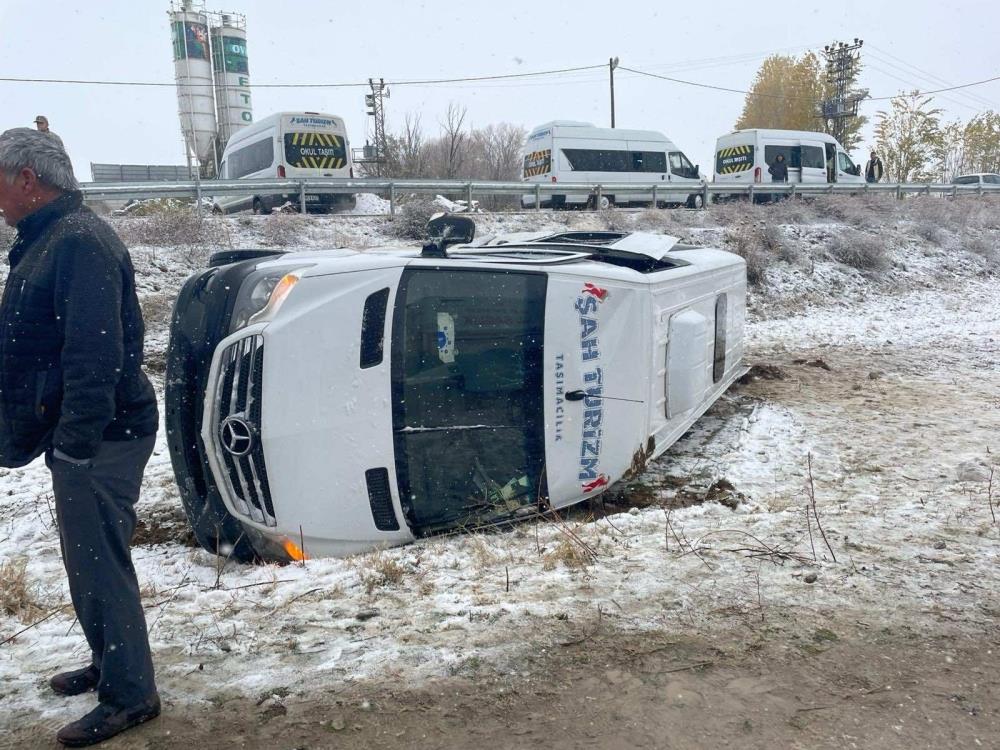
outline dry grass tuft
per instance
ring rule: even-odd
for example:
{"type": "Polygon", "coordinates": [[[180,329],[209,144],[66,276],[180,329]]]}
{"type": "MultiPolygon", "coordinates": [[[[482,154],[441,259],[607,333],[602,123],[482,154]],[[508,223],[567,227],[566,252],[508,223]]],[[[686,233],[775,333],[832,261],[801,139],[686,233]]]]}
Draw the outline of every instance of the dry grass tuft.
{"type": "Polygon", "coordinates": [[[43,609],[38,601],[37,587],[29,582],[27,575],[27,558],[19,558],[0,563],[0,614],[17,618],[23,621],[29,621],[35,619],[42,613],[43,609]]]}
{"type": "Polygon", "coordinates": [[[139,218],[130,217],[114,219],[110,222],[125,244],[130,247],[143,246],[186,248],[193,247],[226,246],[230,244],[227,227],[221,218],[208,216],[199,218],[193,209],[185,206],[139,218]]]}
{"type": "Polygon", "coordinates": [[[914,228],[916,235],[932,245],[940,246],[944,242],[945,236],[943,231],[939,225],[930,221],[920,221],[914,228]]]}
{"type": "Polygon", "coordinates": [[[406,567],[401,564],[384,550],[378,551],[354,558],[353,564],[358,573],[361,583],[368,595],[372,594],[375,590],[386,587],[399,585],[408,571],[406,567]]]}
{"type": "Polygon", "coordinates": [[[632,228],[632,224],[630,221],[630,214],[615,210],[614,208],[609,208],[599,211],[599,220],[602,226],[608,231],[618,232],[627,230],[632,228]]]}
{"type": "Polygon", "coordinates": [[[544,570],[552,570],[560,564],[569,569],[580,569],[585,568],[592,562],[593,558],[580,544],[572,539],[564,537],[555,542],[554,546],[543,554],[542,561],[544,570]]]}
{"type": "Polygon", "coordinates": [[[995,260],[1000,259],[1000,236],[993,234],[991,235],[981,235],[967,238],[963,240],[962,247],[967,251],[983,257],[988,260],[995,260]]]}
{"type": "Polygon", "coordinates": [[[277,212],[267,216],[264,221],[258,222],[257,227],[263,244],[278,247],[286,247],[301,242],[310,224],[310,218],[296,213],[281,213],[277,212]]]}
{"type": "Polygon", "coordinates": [[[773,225],[762,223],[744,223],[727,230],[723,243],[727,249],[743,258],[746,262],[747,283],[751,286],[760,286],[765,282],[767,269],[775,258],[785,254],[781,240],[780,229],[773,225]]]}
{"type": "Polygon", "coordinates": [[[875,236],[852,230],[848,230],[833,238],[828,249],[831,256],[834,260],[869,274],[876,274],[885,270],[890,266],[885,241],[875,236]]]}
{"type": "Polygon", "coordinates": [[[411,198],[401,206],[392,222],[388,222],[387,232],[402,239],[415,240],[424,240],[428,238],[426,224],[434,214],[439,213],[442,209],[430,200],[423,198],[411,198]]]}
{"type": "Polygon", "coordinates": [[[489,543],[486,538],[485,534],[472,532],[469,536],[469,543],[471,547],[471,554],[476,568],[481,570],[491,568],[509,559],[510,556],[489,543]]]}

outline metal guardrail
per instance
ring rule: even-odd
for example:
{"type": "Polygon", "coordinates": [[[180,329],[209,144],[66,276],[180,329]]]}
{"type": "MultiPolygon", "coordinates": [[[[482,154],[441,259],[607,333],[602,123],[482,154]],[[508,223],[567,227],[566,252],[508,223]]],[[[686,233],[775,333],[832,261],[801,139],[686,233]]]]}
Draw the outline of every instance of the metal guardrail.
{"type": "Polygon", "coordinates": [[[670,182],[647,183],[559,183],[444,180],[310,178],[306,179],[227,180],[119,183],[85,183],[80,187],[87,200],[114,200],[168,198],[196,198],[200,210],[203,198],[236,195],[296,195],[302,211],[307,207],[306,194],[337,194],[376,193],[385,196],[389,202],[390,216],[394,214],[398,196],[414,194],[439,194],[459,197],[471,204],[474,197],[512,195],[528,197],[533,208],[540,209],[542,201],[554,195],[592,196],[598,206],[602,196],[652,196],[653,203],[681,192],[701,196],[703,206],[709,206],[712,196],[743,197],[786,195],[812,196],[830,194],[890,194],[900,198],[907,194],[940,195],[946,196],[1000,194],[1000,185],[959,185],[940,183],[762,183],[741,184],[704,182],[679,188],[670,182]]]}

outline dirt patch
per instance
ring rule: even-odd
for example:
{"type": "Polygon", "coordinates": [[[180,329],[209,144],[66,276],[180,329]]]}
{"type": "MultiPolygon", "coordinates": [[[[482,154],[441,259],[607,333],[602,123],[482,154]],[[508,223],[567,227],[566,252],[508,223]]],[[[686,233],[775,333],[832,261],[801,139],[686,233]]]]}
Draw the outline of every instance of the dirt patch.
{"type": "MultiPolygon", "coordinates": [[[[995,633],[979,641],[924,637],[910,629],[872,631],[861,624],[838,623],[812,628],[786,640],[769,638],[771,622],[766,621],[714,638],[656,632],[641,635],[605,630],[595,621],[576,633],[570,623],[560,640],[528,653],[522,661],[498,672],[480,661],[466,663],[460,673],[413,690],[387,683],[330,684],[329,690],[308,694],[289,685],[275,686],[258,698],[232,698],[220,684],[209,704],[176,706],[168,695],[162,717],[107,744],[106,748],[167,750],[195,746],[330,748],[425,748],[429,750],[457,750],[488,743],[493,748],[716,748],[733,744],[748,748],[890,748],[990,747],[1000,732],[1000,646],[995,633]]],[[[52,726],[17,727],[11,739],[33,744],[52,726]]],[[[212,677],[200,672],[188,679],[200,683],[212,677]]]]}
{"type": "Polygon", "coordinates": [[[138,519],[132,541],[132,545],[156,545],[170,543],[175,543],[194,548],[200,547],[188,522],[181,508],[168,508],[151,514],[144,512],[138,519]]]}
{"type": "Polygon", "coordinates": [[[787,372],[783,369],[775,365],[766,363],[757,363],[750,366],[749,371],[739,378],[737,382],[742,385],[746,385],[755,380],[783,380],[788,377],[787,372]]]}

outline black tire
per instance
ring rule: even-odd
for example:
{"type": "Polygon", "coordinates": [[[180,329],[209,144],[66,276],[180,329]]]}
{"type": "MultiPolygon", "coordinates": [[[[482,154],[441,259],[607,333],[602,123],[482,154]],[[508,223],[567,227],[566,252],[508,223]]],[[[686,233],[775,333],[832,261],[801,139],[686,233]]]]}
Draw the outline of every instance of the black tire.
{"type": "Polygon", "coordinates": [[[256,197],[253,200],[252,213],[260,215],[267,215],[272,213],[272,209],[265,204],[263,202],[260,198],[256,197]]]}
{"type": "Polygon", "coordinates": [[[701,193],[696,193],[689,196],[686,204],[688,208],[696,209],[700,209],[704,207],[704,201],[703,197],[701,193]]]}
{"type": "Polygon", "coordinates": [[[224,210],[221,206],[217,204],[213,204],[212,211],[213,215],[218,215],[220,216],[225,214],[224,210]]]}
{"type": "Polygon", "coordinates": [[[167,441],[182,506],[198,543],[208,551],[239,562],[251,562],[259,558],[240,521],[229,513],[207,468],[205,449],[200,437],[204,390],[208,373],[207,365],[217,344],[226,334],[225,323],[240,280],[246,273],[238,265],[216,271],[205,271],[190,277],[181,290],[174,306],[167,356],[164,400],[167,441]],[[220,304],[206,305],[205,288],[216,283],[220,290],[227,290],[220,304]]]}
{"type": "Polygon", "coordinates": [[[595,194],[588,199],[587,207],[593,210],[606,210],[614,208],[615,204],[615,197],[612,195],[601,195],[599,200],[595,194]]]}

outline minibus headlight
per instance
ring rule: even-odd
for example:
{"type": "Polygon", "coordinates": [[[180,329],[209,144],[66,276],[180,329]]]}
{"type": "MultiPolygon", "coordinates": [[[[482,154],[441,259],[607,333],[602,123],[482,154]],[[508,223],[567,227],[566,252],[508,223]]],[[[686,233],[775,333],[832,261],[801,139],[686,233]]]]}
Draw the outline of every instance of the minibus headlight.
{"type": "Polygon", "coordinates": [[[300,272],[292,271],[282,276],[270,292],[265,306],[249,318],[250,324],[268,321],[275,316],[294,286],[298,283],[301,277],[300,272]]]}
{"type": "Polygon", "coordinates": [[[231,318],[230,333],[237,331],[249,324],[269,320],[278,310],[301,275],[302,270],[311,266],[304,266],[283,266],[261,269],[250,274],[241,285],[231,318]]]}

